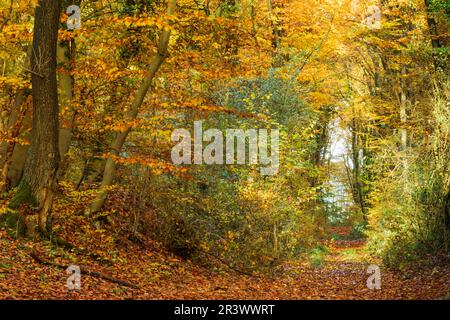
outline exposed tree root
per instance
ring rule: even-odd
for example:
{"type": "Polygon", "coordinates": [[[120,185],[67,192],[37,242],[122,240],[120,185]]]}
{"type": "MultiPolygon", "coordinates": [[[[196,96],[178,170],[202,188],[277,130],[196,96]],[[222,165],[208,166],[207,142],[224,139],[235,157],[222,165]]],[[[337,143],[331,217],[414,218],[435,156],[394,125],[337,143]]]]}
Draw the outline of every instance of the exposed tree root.
{"type": "MultiPolygon", "coordinates": [[[[63,239],[52,232],[40,232],[39,235],[41,238],[50,241],[54,245],[61,247],[68,250],[71,250],[82,255],[84,255],[94,259],[110,266],[113,264],[110,260],[99,255],[95,253],[80,249],[74,245],[63,239]]],[[[25,220],[23,216],[17,212],[11,210],[8,213],[0,215],[0,225],[5,225],[9,231],[10,235],[16,238],[23,237],[25,236],[25,220]]]]}
{"type": "Polygon", "coordinates": [[[259,278],[258,276],[248,272],[241,270],[230,265],[229,263],[222,259],[210,253],[197,248],[197,249],[199,252],[204,254],[215,259],[224,265],[231,270],[243,275],[245,275],[254,278],[259,278]]]}
{"type": "MultiPolygon", "coordinates": [[[[139,287],[129,282],[123,280],[117,279],[109,275],[95,271],[90,270],[85,267],[80,267],[81,274],[83,274],[102,279],[124,286],[133,288],[134,289],[139,289],[139,287]]],[[[56,263],[40,258],[38,254],[38,253],[34,250],[29,253],[29,254],[34,260],[41,264],[46,265],[53,266],[62,269],[66,269],[70,266],[56,263]]]]}
{"type": "Polygon", "coordinates": [[[84,255],[92,258],[108,265],[112,265],[113,264],[110,260],[103,257],[95,253],[90,252],[86,250],[83,250],[70,243],[63,239],[53,233],[51,233],[48,239],[52,244],[59,246],[65,249],[74,251],[82,255],[84,255]]]}

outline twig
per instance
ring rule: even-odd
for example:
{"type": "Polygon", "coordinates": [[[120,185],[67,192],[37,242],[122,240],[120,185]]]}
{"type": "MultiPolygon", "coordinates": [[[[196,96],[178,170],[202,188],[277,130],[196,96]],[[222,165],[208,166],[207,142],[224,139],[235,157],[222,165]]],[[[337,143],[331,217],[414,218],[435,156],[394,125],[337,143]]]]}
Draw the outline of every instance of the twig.
{"type": "Polygon", "coordinates": [[[25,67],[25,71],[29,72],[42,78],[45,78],[45,76],[36,72],[32,70],[26,69],[25,67]]]}

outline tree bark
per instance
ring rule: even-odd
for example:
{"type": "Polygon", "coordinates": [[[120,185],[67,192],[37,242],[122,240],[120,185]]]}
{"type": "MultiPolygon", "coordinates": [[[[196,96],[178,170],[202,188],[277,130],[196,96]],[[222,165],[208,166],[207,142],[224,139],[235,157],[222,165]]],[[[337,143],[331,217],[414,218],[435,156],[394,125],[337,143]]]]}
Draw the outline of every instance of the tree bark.
{"type": "MultiPolygon", "coordinates": [[[[57,177],[58,178],[62,173],[66,155],[69,150],[72,139],[73,131],[73,127],[75,119],[76,111],[72,104],[74,87],[74,77],[71,75],[72,67],[76,54],[76,45],[74,37],[67,40],[58,42],[56,54],[57,64],[60,69],[58,72],[58,82],[60,94],[59,97],[61,116],[60,120],[59,145],[59,150],[61,158],[61,162],[57,177]]],[[[74,4],[80,7],[82,0],[63,0],[62,5],[62,11],[64,12],[69,5],[74,4]]]]}
{"type": "MultiPolygon", "coordinates": [[[[400,98],[400,117],[401,127],[400,131],[401,147],[402,150],[406,150],[407,146],[407,139],[408,139],[406,127],[407,121],[407,107],[408,103],[407,96],[407,87],[405,79],[406,75],[406,71],[405,67],[403,67],[401,72],[400,83],[400,94],[399,92],[400,98]]],[[[406,163],[405,165],[405,169],[407,167],[406,163]]]]}
{"type": "Polygon", "coordinates": [[[450,252],[450,191],[449,189],[445,198],[444,203],[444,223],[446,228],[445,233],[445,248],[447,252],[450,252]]]}
{"type": "Polygon", "coordinates": [[[74,119],[75,121],[75,110],[72,105],[74,80],[72,75],[70,73],[71,67],[71,63],[73,60],[75,51],[74,49],[75,43],[73,39],[70,40],[58,42],[57,51],[57,62],[61,69],[58,73],[59,87],[60,91],[59,100],[60,98],[61,121],[59,135],[59,151],[61,158],[61,165],[58,172],[58,176],[62,175],[66,155],[69,150],[72,138],[74,119]]]}
{"type": "Polygon", "coordinates": [[[281,65],[281,58],[280,51],[281,43],[280,45],[281,39],[280,41],[281,36],[279,28],[279,25],[276,20],[277,19],[275,15],[273,13],[273,0],[268,0],[269,20],[271,21],[272,35],[272,50],[273,48],[272,57],[272,65],[274,68],[282,66],[281,65]]]}
{"type": "Polygon", "coordinates": [[[439,48],[443,47],[439,40],[436,20],[431,16],[430,0],[424,0],[427,16],[427,22],[429,29],[429,30],[431,37],[431,43],[433,48],[439,48]]]}
{"type": "MultiPolygon", "coordinates": [[[[0,143],[0,148],[2,172],[1,185],[2,183],[2,192],[14,187],[16,187],[22,175],[24,162],[25,162],[28,145],[21,145],[14,142],[5,142],[0,143]],[[19,152],[23,150],[25,152],[19,152]]],[[[8,117],[8,121],[6,127],[1,131],[9,131],[9,136],[12,138],[18,138],[24,131],[26,140],[29,140],[29,130],[31,127],[31,108],[26,103],[28,98],[32,91],[26,87],[17,92],[11,111],[8,117]]],[[[32,49],[31,44],[27,48],[27,54],[24,65],[24,69],[27,70],[30,66],[30,61],[32,49]]]]}
{"type": "Polygon", "coordinates": [[[60,12],[60,0],[40,0],[35,10],[35,15],[33,41],[33,47],[31,57],[32,81],[33,113],[31,144],[27,161],[25,165],[24,174],[18,189],[12,201],[13,207],[26,202],[34,207],[35,211],[31,214],[27,214],[24,218],[26,230],[25,234],[29,236],[35,236],[37,232],[47,234],[50,230],[50,221],[54,190],[56,182],[56,173],[58,169],[60,158],[58,146],[59,126],[59,114],[56,73],[56,51],[60,12]]]}
{"type": "MultiPolygon", "coordinates": [[[[360,146],[360,132],[360,127],[355,118],[353,117],[351,127],[351,150],[353,166],[353,184],[352,182],[353,187],[352,190],[354,202],[358,204],[360,208],[363,220],[366,224],[368,222],[367,213],[363,191],[363,183],[361,180],[361,167],[359,154],[360,146]]],[[[356,117],[354,110],[353,112],[353,116],[356,117]]]]}
{"type": "MultiPolygon", "coordinates": [[[[27,112],[27,105],[23,102],[25,102],[29,94],[29,89],[21,89],[18,93],[15,99],[13,107],[11,112],[8,118],[7,131],[8,129],[11,138],[16,138],[20,135],[20,131],[21,127],[27,112]]],[[[1,165],[2,169],[1,171],[0,192],[2,193],[9,189],[10,185],[8,177],[8,173],[13,159],[13,155],[16,144],[15,142],[2,142],[0,146],[1,161],[1,165]]]]}
{"type": "MultiPolygon", "coordinates": [[[[156,74],[166,58],[168,53],[167,50],[170,37],[170,30],[163,30],[161,34],[157,53],[154,57],[151,63],[147,74],[143,80],[127,113],[125,116],[125,122],[130,122],[136,118],[140,108],[156,74]]],[[[91,204],[86,213],[91,214],[99,211],[105,202],[107,196],[108,188],[113,182],[115,170],[114,156],[119,156],[122,148],[131,129],[131,127],[127,127],[126,131],[118,132],[110,146],[110,152],[112,156],[107,158],[103,174],[103,178],[98,195],[91,204]]],[[[169,0],[167,10],[167,15],[171,15],[175,12],[176,4],[176,0],[169,0]]]]}
{"type": "MultiPolygon", "coordinates": [[[[18,186],[23,175],[24,168],[26,160],[28,155],[28,151],[30,146],[29,144],[15,144],[10,162],[8,169],[7,177],[9,185],[9,188],[14,188],[18,186]]],[[[32,113],[31,106],[27,106],[26,113],[21,125],[21,130],[23,135],[23,139],[27,141],[31,141],[32,113]]]]}

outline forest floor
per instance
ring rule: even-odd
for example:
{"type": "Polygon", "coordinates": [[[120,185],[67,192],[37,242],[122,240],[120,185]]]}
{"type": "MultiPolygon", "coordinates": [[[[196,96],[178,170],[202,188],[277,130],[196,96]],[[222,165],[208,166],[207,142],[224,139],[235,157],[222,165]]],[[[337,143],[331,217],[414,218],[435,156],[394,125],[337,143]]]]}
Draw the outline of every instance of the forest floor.
{"type": "Polygon", "coordinates": [[[246,276],[233,271],[215,272],[179,258],[167,252],[157,243],[146,239],[145,244],[125,243],[113,265],[108,266],[92,259],[84,257],[77,261],[68,261],[67,256],[45,243],[17,240],[9,236],[5,231],[0,229],[0,299],[450,299],[450,265],[441,263],[433,266],[407,270],[403,272],[388,270],[381,266],[381,290],[369,290],[366,285],[368,265],[377,261],[370,261],[364,250],[365,243],[361,240],[342,240],[326,241],[328,252],[318,252],[312,259],[287,262],[272,276],[246,276]],[[81,274],[81,290],[68,291],[66,283],[69,276],[63,268],[40,263],[29,254],[33,250],[43,259],[64,265],[77,262],[93,271],[100,272],[137,285],[139,289],[134,289],[92,276],[81,274]]]}

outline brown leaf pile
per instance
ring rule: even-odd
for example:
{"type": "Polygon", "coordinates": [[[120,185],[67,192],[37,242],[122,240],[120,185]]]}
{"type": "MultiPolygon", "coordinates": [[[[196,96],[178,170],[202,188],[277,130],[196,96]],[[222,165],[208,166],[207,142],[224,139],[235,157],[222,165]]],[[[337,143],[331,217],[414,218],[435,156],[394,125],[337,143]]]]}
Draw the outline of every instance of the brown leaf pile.
{"type": "Polygon", "coordinates": [[[213,272],[187,261],[182,260],[164,251],[161,246],[147,239],[145,244],[126,243],[118,252],[119,258],[110,266],[103,265],[90,258],[78,257],[79,261],[69,261],[67,257],[42,243],[27,242],[13,239],[0,229],[0,299],[450,299],[450,267],[446,265],[401,272],[385,270],[382,266],[382,290],[371,290],[366,287],[368,261],[355,261],[343,259],[339,251],[345,243],[354,250],[363,250],[362,245],[348,242],[333,244],[334,249],[322,267],[312,267],[305,261],[292,261],[282,266],[278,272],[271,277],[267,276],[250,277],[229,272],[213,272]],[[139,289],[128,288],[98,278],[82,275],[80,291],[69,291],[66,286],[67,276],[64,270],[39,264],[29,256],[31,247],[39,250],[49,260],[65,264],[79,263],[90,268],[138,285],[139,289]]]}

